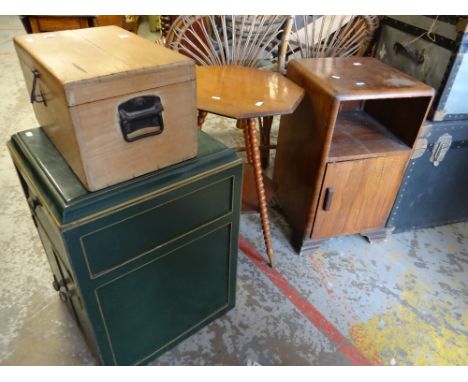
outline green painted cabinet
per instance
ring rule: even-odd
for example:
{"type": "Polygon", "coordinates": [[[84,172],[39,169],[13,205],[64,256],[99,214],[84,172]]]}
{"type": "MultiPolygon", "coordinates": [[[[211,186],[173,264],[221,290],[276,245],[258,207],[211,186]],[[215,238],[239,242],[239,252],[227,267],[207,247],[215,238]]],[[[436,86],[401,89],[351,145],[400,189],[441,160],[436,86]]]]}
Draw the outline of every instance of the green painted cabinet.
{"type": "Polygon", "coordinates": [[[162,170],[92,193],[87,192],[40,128],[13,135],[8,146],[53,273],[53,285],[78,322],[90,347],[103,365],[130,365],[147,363],[234,306],[235,302],[237,248],[238,242],[242,163],[236,154],[204,133],[199,133],[199,151],[197,157],[162,170]]]}

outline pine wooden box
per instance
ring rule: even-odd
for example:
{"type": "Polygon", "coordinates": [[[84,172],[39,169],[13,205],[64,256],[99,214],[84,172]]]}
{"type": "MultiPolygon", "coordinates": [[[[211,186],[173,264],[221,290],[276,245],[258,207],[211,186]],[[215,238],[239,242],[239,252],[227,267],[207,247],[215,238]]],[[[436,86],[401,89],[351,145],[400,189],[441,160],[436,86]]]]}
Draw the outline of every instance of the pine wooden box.
{"type": "Polygon", "coordinates": [[[52,142],[87,189],[94,191],[191,158],[197,155],[196,120],[195,66],[192,60],[118,27],[110,26],[48,33],[33,34],[15,37],[14,42],[37,119],[52,142]]]}

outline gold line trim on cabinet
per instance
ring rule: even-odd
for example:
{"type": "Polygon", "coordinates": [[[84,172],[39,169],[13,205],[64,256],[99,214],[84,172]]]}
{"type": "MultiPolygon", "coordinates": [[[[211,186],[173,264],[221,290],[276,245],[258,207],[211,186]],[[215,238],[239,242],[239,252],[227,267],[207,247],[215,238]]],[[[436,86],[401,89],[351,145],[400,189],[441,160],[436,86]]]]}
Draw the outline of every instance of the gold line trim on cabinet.
{"type": "Polygon", "coordinates": [[[168,192],[174,189],[182,187],[186,184],[193,182],[221,172],[225,170],[236,166],[243,163],[240,158],[234,161],[224,165],[172,184],[148,194],[127,201],[88,216],[66,224],[61,224],[46,202],[44,197],[35,186],[31,178],[22,161],[19,157],[15,149],[8,143],[7,145],[13,159],[14,164],[21,170],[21,174],[29,181],[28,186],[35,192],[41,203],[49,213],[55,225],[59,228],[65,230],[96,220],[101,217],[107,216],[116,210],[125,208],[125,207],[133,205],[151,198],[168,192]]]}
{"type": "Polygon", "coordinates": [[[226,217],[231,214],[233,210],[234,192],[234,185],[235,175],[230,176],[204,186],[157,205],[127,217],[121,220],[99,228],[99,229],[89,232],[79,238],[80,244],[90,279],[95,279],[132,262],[146,255],[186,236],[202,228],[210,225],[226,217]],[[83,241],[84,238],[95,233],[106,229],[112,226],[134,218],[136,216],[140,215],[168,204],[192,194],[217,184],[232,179],[231,186],[231,191],[230,210],[223,214],[209,221],[195,227],[177,236],[154,247],[132,257],[132,258],[100,272],[94,273],[92,271],[89,262],[89,256],[85,248],[83,241]]]}
{"type": "MultiPolygon", "coordinates": [[[[68,272],[72,278],[75,290],[75,294],[79,301],[81,310],[81,320],[76,313],[74,318],[85,332],[84,325],[87,325],[89,331],[93,333],[92,337],[85,335],[84,337],[86,342],[92,351],[102,363],[102,354],[96,342],[96,338],[95,331],[90,320],[87,309],[84,308],[84,300],[80,285],[76,276],[74,269],[68,267],[62,257],[62,251],[59,251],[54,245],[48,232],[44,227],[42,221],[33,215],[33,219],[36,219],[37,225],[38,225],[37,230],[38,235],[43,247],[44,254],[48,261],[48,257],[46,251],[46,247],[43,243],[43,240],[39,228],[47,239],[49,241],[55,260],[61,264],[60,266],[68,272]],[[83,323],[82,319],[87,321],[83,323]]],[[[65,255],[68,256],[68,251],[64,251],[65,255]]],[[[72,302],[71,301],[72,307],[76,310],[72,302]]],[[[63,272],[60,269],[59,272],[63,272]]],[[[69,263],[70,259],[68,259],[69,263]]]]}
{"type": "Polygon", "coordinates": [[[58,221],[54,213],[50,209],[43,196],[38,190],[35,185],[30,176],[23,163],[19,158],[17,152],[10,145],[8,142],[7,146],[13,159],[14,165],[18,167],[21,170],[20,173],[27,181],[28,187],[32,189],[37,196],[41,204],[48,212],[51,216],[53,223],[59,228],[63,227],[58,221]]]}
{"type": "Polygon", "coordinates": [[[229,227],[229,241],[228,266],[228,276],[227,280],[228,292],[228,298],[227,303],[193,325],[188,329],[167,343],[161,346],[148,355],[138,361],[133,365],[137,365],[152,357],[157,352],[168,346],[189,332],[194,328],[229,306],[231,293],[231,275],[232,249],[232,223],[230,222],[208,232],[203,235],[196,238],[146,263],[119,276],[97,287],[94,291],[95,297],[104,327],[112,356],[115,365],[118,365],[115,354],[114,349],[104,315],[98,293],[98,290],[126,276],[163,258],[184,247],[213,233],[226,227],[229,227]]]}
{"type": "Polygon", "coordinates": [[[152,198],[152,197],[161,195],[168,192],[186,185],[193,182],[224,171],[225,170],[236,166],[243,161],[240,159],[233,162],[205,172],[176,183],[140,197],[135,198],[96,213],[88,216],[87,218],[79,219],[74,222],[68,223],[63,227],[66,229],[87,223],[109,215],[115,211],[121,209],[134,205],[152,198]]]}
{"type": "MultiPolygon", "coordinates": [[[[229,243],[228,266],[228,278],[227,282],[228,286],[227,301],[226,303],[203,319],[199,321],[188,329],[164,345],[160,347],[142,359],[135,364],[140,364],[146,360],[150,358],[156,353],[175,342],[183,336],[212,317],[228,307],[230,303],[231,289],[231,277],[232,249],[232,224],[230,223],[228,224],[218,228],[220,229],[226,226],[230,227],[229,228],[229,243]]],[[[214,230],[209,233],[215,232],[214,230]]]]}
{"type": "MultiPolygon", "coordinates": [[[[153,356],[156,353],[169,346],[178,340],[196,327],[200,325],[204,322],[206,321],[228,307],[230,303],[229,297],[227,303],[222,306],[215,311],[211,313],[206,317],[201,320],[182,333],[181,334],[162,346],[155,350],[153,352],[142,359],[136,362],[135,365],[138,365],[142,363],[153,356]]],[[[228,296],[229,296],[229,292],[228,291],[228,296]]]]}
{"type": "Polygon", "coordinates": [[[75,221],[62,226],[63,230],[87,223],[109,215],[115,211],[121,209],[132,206],[139,203],[181,187],[193,182],[224,171],[225,170],[236,166],[240,163],[242,163],[241,159],[235,161],[212,170],[210,170],[176,183],[140,197],[135,198],[101,211],[97,213],[90,215],[86,218],[79,219],[75,221]]]}
{"type": "Polygon", "coordinates": [[[125,261],[103,271],[96,273],[92,273],[89,266],[87,257],[88,256],[84,255],[90,278],[93,280],[102,276],[123,266],[130,264],[134,261],[139,259],[144,256],[162,248],[174,242],[187,236],[196,231],[213,224],[229,216],[233,212],[231,211],[222,215],[217,218],[194,228],[157,246],[152,248],[137,255],[128,260],[125,261]]]}

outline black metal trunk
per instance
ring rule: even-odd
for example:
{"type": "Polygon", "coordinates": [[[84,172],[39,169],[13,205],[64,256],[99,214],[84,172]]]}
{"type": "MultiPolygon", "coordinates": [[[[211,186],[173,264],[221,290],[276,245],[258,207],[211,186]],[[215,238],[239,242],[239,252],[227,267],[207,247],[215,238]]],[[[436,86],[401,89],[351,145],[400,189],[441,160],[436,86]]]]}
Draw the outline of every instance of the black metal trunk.
{"type": "Polygon", "coordinates": [[[379,34],[376,52],[376,57],[382,61],[422,81],[435,88],[437,92],[429,119],[436,121],[461,120],[468,119],[468,37],[467,16],[386,16],[383,20],[379,34]]]}
{"type": "Polygon", "coordinates": [[[394,227],[394,232],[460,222],[468,219],[468,120],[463,121],[427,122],[420,137],[418,146],[409,164],[402,184],[387,223],[387,227],[394,227]]]}

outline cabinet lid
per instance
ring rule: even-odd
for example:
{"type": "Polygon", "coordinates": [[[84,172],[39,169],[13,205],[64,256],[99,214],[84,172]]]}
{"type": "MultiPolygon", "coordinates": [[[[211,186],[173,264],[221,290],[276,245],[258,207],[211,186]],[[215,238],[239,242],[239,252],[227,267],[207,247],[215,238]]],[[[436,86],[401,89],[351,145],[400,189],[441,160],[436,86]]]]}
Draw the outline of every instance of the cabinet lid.
{"type": "Polygon", "coordinates": [[[31,56],[39,71],[45,71],[63,86],[68,105],[73,106],[102,99],[128,94],[195,79],[195,65],[193,60],[161,45],[116,26],[107,26],[46,33],[41,33],[17,36],[13,39],[21,61],[24,54],[31,56]]]}
{"type": "Polygon", "coordinates": [[[46,135],[40,127],[15,134],[7,144],[13,160],[19,171],[27,181],[39,198],[39,202],[48,210],[57,225],[62,226],[87,221],[110,210],[122,208],[152,194],[164,192],[230,167],[239,166],[242,162],[233,151],[203,132],[198,131],[198,155],[194,158],[136,178],[93,192],[87,191],[46,135]]]}

